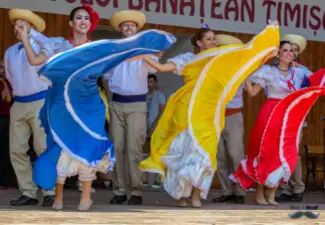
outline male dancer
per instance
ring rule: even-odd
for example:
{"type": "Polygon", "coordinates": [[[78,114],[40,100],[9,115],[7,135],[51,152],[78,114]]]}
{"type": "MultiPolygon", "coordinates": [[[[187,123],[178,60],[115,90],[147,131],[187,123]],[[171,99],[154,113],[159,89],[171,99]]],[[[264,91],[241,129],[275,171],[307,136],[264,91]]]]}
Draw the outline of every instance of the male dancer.
{"type": "MultiPolygon", "coordinates": [[[[298,159],[296,168],[289,181],[288,184],[281,184],[282,192],[280,196],[276,198],[276,201],[285,201],[300,202],[303,200],[303,196],[305,188],[305,185],[302,180],[302,164],[300,154],[298,159]]],[[[281,37],[281,41],[286,40],[286,41],[290,41],[293,45],[294,59],[295,64],[294,66],[298,67],[305,71],[305,74],[308,78],[312,73],[308,68],[302,65],[298,62],[298,57],[305,49],[307,45],[307,42],[305,38],[299,35],[291,34],[286,34],[281,37]]],[[[302,132],[301,130],[300,137],[300,141],[302,138],[302,132]]]]}
{"type": "MultiPolygon", "coordinates": [[[[231,173],[236,170],[240,163],[244,158],[244,154],[243,133],[244,135],[243,120],[242,110],[243,104],[243,94],[244,84],[242,84],[233,99],[227,104],[226,109],[226,113],[225,126],[223,131],[222,131],[218,147],[217,160],[217,172],[221,185],[223,189],[223,194],[219,197],[213,199],[213,202],[218,203],[231,202],[240,203],[244,203],[245,197],[245,191],[241,188],[239,184],[235,184],[228,178],[231,173]]],[[[236,44],[243,44],[243,42],[237,38],[229,35],[219,34],[221,35],[216,35],[217,46],[236,44]]]]}
{"type": "MultiPolygon", "coordinates": [[[[147,82],[148,73],[155,73],[156,71],[146,64],[143,58],[128,62],[124,62],[119,65],[112,71],[105,76],[112,94],[112,101],[109,108],[110,118],[110,123],[109,130],[113,140],[116,159],[115,172],[115,196],[111,199],[110,204],[121,204],[127,201],[127,194],[130,190],[131,197],[128,201],[128,205],[138,205],[142,204],[142,192],[141,188],[142,182],[139,166],[142,159],[142,150],[146,137],[147,128],[146,123],[147,106],[146,105],[146,95],[148,91],[147,82]]],[[[134,35],[143,27],[146,22],[146,16],[142,13],[138,11],[128,10],[124,10],[114,14],[110,20],[111,25],[117,30],[122,33],[123,37],[129,37],[134,35]]]]}
{"type": "MultiPolygon", "coordinates": [[[[10,156],[13,167],[18,180],[19,188],[22,194],[19,199],[11,201],[11,205],[16,206],[34,205],[39,203],[36,193],[38,188],[32,180],[32,168],[29,156],[25,153],[29,150],[28,140],[33,132],[33,138],[34,150],[38,156],[46,149],[46,139],[44,131],[40,126],[39,113],[47,93],[48,85],[39,79],[37,72],[37,67],[31,66],[28,61],[25,50],[22,43],[18,42],[9,48],[5,54],[5,62],[6,76],[10,83],[13,89],[14,101],[10,113],[10,156]]],[[[40,17],[29,10],[19,9],[13,9],[9,11],[9,17],[15,27],[14,31],[18,40],[21,41],[21,37],[17,29],[21,29],[21,27],[27,27],[28,34],[32,27],[41,33],[45,28],[45,21],[40,17]]],[[[43,206],[52,206],[54,199],[54,191],[43,191],[44,197],[43,206]]],[[[35,52],[39,53],[41,48],[31,36],[29,42],[35,52]]]]}

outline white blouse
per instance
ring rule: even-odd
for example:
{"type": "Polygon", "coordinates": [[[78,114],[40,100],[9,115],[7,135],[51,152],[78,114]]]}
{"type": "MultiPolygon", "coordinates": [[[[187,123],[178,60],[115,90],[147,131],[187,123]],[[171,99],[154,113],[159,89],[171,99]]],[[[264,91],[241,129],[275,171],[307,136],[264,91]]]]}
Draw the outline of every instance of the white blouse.
{"type": "Polygon", "coordinates": [[[176,65],[177,69],[174,72],[180,75],[180,74],[185,66],[187,64],[191,61],[196,57],[196,55],[190,52],[182,54],[176,56],[172,58],[167,60],[167,62],[172,62],[176,65]]]}
{"type": "Polygon", "coordinates": [[[300,89],[303,82],[306,77],[304,69],[293,67],[295,68],[291,68],[291,73],[286,77],[282,75],[278,69],[274,66],[265,65],[261,67],[261,68],[251,75],[250,80],[254,83],[261,85],[267,92],[268,98],[273,98],[280,99],[284,98],[288,95],[296,90],[300,89]]]}
{"type": "Polygon", "coordinates": [[[73,47],[68,40],[63,39],[65,38],[59,37],[49,38],[42,34],[43,33],[38,32],[33,29],[31,29],[30,33],[30,37],[31,37],[40,45],[42,53],[43,52],[49,58],[59,53],[72,49],[73,47]]]}

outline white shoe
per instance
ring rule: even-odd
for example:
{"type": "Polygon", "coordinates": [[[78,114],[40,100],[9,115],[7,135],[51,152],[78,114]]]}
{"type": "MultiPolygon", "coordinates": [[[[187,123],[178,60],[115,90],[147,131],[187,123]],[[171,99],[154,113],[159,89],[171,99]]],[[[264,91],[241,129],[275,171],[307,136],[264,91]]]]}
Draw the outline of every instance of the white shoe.
{"type": "Polygon", "coordinates": [[[90,199],[90,201],[86,203],[80,203],[77,210],[80,211],[89,211],[93,203],[90,199]]]}
{"type": "Polygon", "coordinates": [[[153,188],[160,188],[161,186],[162,185],[158,182],[156,181],[150,186],[153,188]]]}

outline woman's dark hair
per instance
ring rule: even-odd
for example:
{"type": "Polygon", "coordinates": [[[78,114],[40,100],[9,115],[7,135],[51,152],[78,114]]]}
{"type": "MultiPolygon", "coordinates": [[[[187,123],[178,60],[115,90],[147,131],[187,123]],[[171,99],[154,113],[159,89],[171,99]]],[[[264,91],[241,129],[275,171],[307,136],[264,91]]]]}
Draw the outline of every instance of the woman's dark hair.
{"type": "MultiPolygon", "coordinates": [[[[279,49],[281,49],[282,46],[286,44],[290,44],[292,47],[292,42],[291,42],[287,40],[282,40],[284,41],[280,41],[279,49]]],[[[274,60],[274,65],[278,65],[279,64],[279,60],[278,57],[275,57],[274,60]]]]}
{"type": "Polygon", "coordinates": [[[79,6],[79,7],[74,8],[71,12],[69,16],[69,20],[72,21],[74,19],[75,15],[78,10],[84,10],[88,12],[89,15],[89,13],[83,6],[79,6]]]}
{"type": "Polygon", "coordinates": [[[197,45],[197,41],[199,41],[203,39],[204,35],[208,32],[212,31],[211,29],[207,28],[200,28],[194,35],[191,39],[191,43],[193,46],[200,47],[197,45]]]}
{"type": "Polygon", "coordinates": [[[280,41],[280,43],[279,48],[280,48],[285,44],[290,44],[292,47],[292,42],[291,42],[287,40],[282,40],[284,41],[280,41]]]}

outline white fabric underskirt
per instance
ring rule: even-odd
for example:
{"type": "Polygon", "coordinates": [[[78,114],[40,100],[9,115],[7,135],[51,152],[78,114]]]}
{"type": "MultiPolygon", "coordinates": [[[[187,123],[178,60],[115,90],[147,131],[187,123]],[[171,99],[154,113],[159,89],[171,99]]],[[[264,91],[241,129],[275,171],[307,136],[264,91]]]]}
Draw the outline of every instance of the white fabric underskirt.
{"type": "Polygon", "coordinates": [[[88,181],[96,179],[96,172],[98,172],[107,173],[109,169],[110,164],[108,156],[106,154],[103,158],[98,164],[96,167],[88,167],[79,161],[75,159],[72,158],[68,153],[63,150],[62,149],[61,154],[57,165],[57,169],[58,177],[64,178],[73,176],[78,175],[79,175],[79,180],[82,181],[88,181]]]}
{"type": "Polygon", "coordinates": [[[174,198],[178,200],[183,197],[186,198],[191,196],[193,187],[197,188],[201,190],[201,198],[206,200],[209,189],[210,189],[214,174],[211,174],[209,165],[211,165],[204,156],[197,150],[192,141],[192,139],[187,129],[180,134],[180,135],[175,138],[169,148],[168,154],[162,158],[163,163],[166,165],[167,169],[166,176],[164,182],[164,187],[167,192],[174,198]]]}

